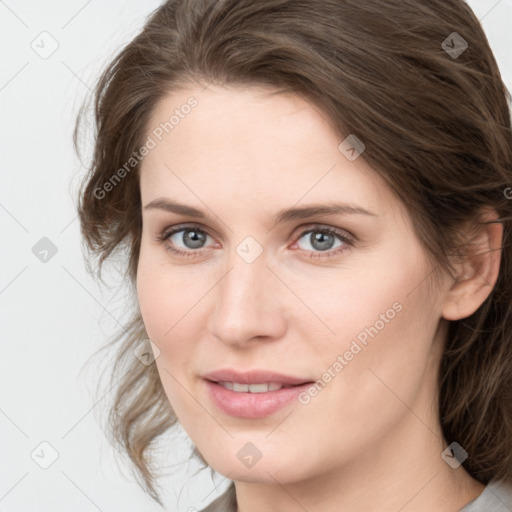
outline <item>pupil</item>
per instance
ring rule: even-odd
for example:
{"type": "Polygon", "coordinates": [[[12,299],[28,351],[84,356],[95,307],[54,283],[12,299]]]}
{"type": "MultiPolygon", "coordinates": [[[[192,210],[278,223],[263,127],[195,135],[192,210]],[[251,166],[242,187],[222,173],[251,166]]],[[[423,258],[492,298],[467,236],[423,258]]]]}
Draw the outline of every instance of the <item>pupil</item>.
{"type": "Polygon", "coordinates": [[[327,250],[331,248],[333,244],[333,236],[329,234],[323,233],[317,233],[311,235],[311,244],[315,249],[320,250],[327,250]]]}
{"type": "Polygon", "coordinates": [[[188,230],[184,232],[183,238],[183,242],[190,248],[197,248],[202,246],[200,245],[204,242],[205,234],[191,230],[188,230]]]}

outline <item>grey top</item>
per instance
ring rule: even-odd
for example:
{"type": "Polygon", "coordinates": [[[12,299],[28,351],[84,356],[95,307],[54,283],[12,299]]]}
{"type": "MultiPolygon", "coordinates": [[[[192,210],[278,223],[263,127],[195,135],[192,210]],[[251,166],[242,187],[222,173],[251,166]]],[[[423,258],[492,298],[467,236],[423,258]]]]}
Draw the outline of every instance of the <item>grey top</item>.
{"type": "MultiPolygon", "coordinates": [[[[462,508],[459,512],[512,512],[512,482],[498,481],[493,480],[488,484],[480,495],[474,500],[462,508]]],[[[235,489],[234,484],[231,484],[227,491],[200,512],[236,512],[237,510],[235,489]]]]}
{"type": "MultiPolygon", "coordinates": [[[[497,512],[512,512],[512,482],[502,481],[497,481],[493,480],[487,485],[482,493],[474,500],[462,508],[459,512],[484,512],[488,511],[497,512]]],[[[236,507],[233,511],[236,512],[236,507]]]]}

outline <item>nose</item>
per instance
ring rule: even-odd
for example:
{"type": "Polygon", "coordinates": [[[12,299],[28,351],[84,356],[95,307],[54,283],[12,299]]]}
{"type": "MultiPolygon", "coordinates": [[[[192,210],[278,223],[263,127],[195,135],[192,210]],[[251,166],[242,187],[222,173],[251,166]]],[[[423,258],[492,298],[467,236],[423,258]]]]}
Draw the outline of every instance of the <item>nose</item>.
{"type": "Polygon", "coordinates": [[[264,252],[256,260],[248,263],[234,251],[228,263],[228,268],[216,286],[213,292],[215,304],[209,317],[208,328],[210,334],[224,343],[234,348],[242,348],[255,341],[266,342],[278,339],[283,336],[286,328],[286,316],[284,312],[286,299],[283,295],[286,289],[271,269],[267,267],[268,263],[264,252]]]}

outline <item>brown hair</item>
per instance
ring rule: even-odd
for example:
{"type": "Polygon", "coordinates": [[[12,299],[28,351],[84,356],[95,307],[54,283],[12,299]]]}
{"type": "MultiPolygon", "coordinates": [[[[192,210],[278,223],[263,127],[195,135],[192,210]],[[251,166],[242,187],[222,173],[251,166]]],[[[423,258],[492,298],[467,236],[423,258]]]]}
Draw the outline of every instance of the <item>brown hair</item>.
{"type": "MultiPolygon", "coordinates": [[[[449,255],[464,253],[464,242],[458,236],[461,224],[476,219],[483,207],[494,207],[504,228],[500,273],[492,292],[478,310],[467,319],[451,322],[441,365],[439,388],[440,421],[447,441],[456,440],[470,455],[463,465],[475,479],[487,484],[492,478],[512,478],[512,254],[510,245],[512,203],[505,192],[512,183],[512,135],[508,93],[481,25],[464,0],[365,0],[168,0],[152,14],[140,34],[117,55],[100,79],[95,92],[95,146],[92,164],[80,190],[78,210],[84,240],[91,256],[96,255],[98,275],[105,260],[117,253],[127,258],[125,265],[130,283],[135,284],[142,225],[137,164],[107,191],[104,185],[139,150],[148,134],[148,121],[158,101],[172,90],[194,83],[262,85],[299,94],[323,111],[342,135],[354,134],[367,146],[363,157],[386,181],[408,209],[417,234],[432,261],[449,271],[449,255]],[[462,36],[469,46],[459,55],[446,51],[462,36]]],[[[113,438],[126,450],[148,492],[158,501],[150,455],[154,440],[177,421],[163,391],[155,365],[143,366],[133,355],[133,349],[147,337],[138,308],[135,304],[132,321],[112,342],[120,345],[113,374],[120,381],[109,417],[113,438]]]]}

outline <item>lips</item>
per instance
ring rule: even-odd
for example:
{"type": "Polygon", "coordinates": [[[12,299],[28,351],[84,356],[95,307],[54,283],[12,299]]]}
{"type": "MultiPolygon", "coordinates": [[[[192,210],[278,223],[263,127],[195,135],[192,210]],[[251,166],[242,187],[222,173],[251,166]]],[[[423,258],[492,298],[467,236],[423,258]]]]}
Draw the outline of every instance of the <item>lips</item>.
{"type": "Polygon", "coordinates": [[[259,393],[278,390],[284,387],[291,387],[290,385],[286,385],[278,383],[261,383],[249,384],[234,382],[218,382],[216,383],[231,391],[240,392],[259,393]]]}
{"type": "Polygon", "coordinates": [[[266,417],[287,405],[312,384],[313,381],[305,378],[300,378],[273,372],[257,370],[242,373],[227,369],[212,372],[203,376],[204,381],[210,398],[221,411],[231,416],[256,419],[266,417]]]}
{"type": "Polygon", "coordinates": [[[239,372],[227,369],[214,371],[204,375],[203,378],[212,382],[230,382],[243,384],[277,383],[282,385],[291,386],[303,384],[312,381],[311,379],[295,377],[270,371],[258,370],[254,370],[246,372],[239,372]]]}

